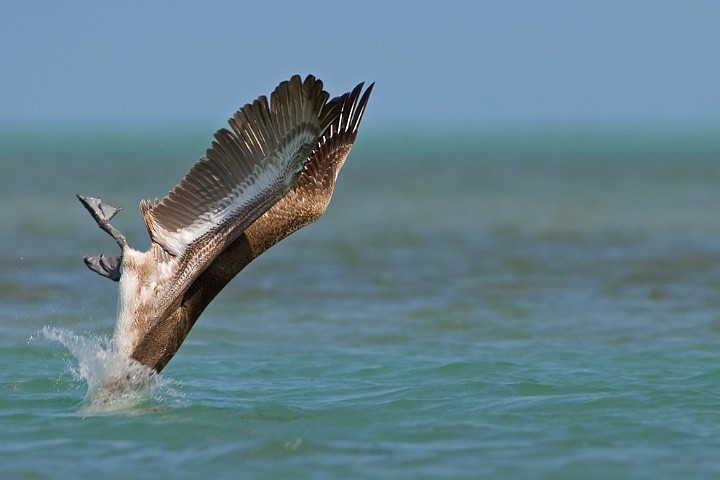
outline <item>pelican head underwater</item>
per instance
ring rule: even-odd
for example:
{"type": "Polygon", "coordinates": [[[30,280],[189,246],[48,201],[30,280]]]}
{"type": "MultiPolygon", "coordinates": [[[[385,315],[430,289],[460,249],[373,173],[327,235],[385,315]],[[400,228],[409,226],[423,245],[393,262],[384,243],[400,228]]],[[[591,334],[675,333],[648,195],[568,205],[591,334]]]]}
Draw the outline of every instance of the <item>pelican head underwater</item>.
{"type": "Polygon", "coordinates": [[[140,209],[151,240],[149,250],[141,252],[130,247],[125,236],[109,222],[119,210],[94,197],[77,195],[100,228],[112,236],[122,252],[117,256],[87,256],[84,262],[91,270],[118,283],[117,317],[111,347],[116,353],[134,360],[159,373],[176,353],[202,312],[231,279],[260,254],[292,233],[318,219],[324,212],[332,196],[337,176],[353,144],[374,84],[363,91],[362,82],[350,92],[331,99],[321,81],[310,75],[303,79],[296,75],[276,87],[268,100],[264,95],[239,109],[229,120],[229,127],[217,131],[211,146],[174,189],[161,200],[141,201],[140,209]]]}

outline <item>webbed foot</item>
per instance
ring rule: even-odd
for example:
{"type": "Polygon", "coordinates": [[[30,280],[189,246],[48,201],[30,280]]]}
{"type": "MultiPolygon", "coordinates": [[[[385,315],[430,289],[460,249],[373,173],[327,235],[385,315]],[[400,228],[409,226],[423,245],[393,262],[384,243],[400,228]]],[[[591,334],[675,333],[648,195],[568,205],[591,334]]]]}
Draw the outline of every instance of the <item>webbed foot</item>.
{"type": "Polygon", "coordinates": [[[84,257],[84,261],[88,268],[97,273],[114,281],[119,281],[121,274],[120,269],[121,257],[117,256],[107,257],[102,254],[98,256],[88,256],[84,257]]]}
{"type": "Polygon", "coordinates": [[[110,224],[110,221],[121,209],[103,203],[100,198],[82,196],[78,194],[77,197],[79,200],[88,211],[101,229],[111,235],[122,250],[127,245],[127,241],[124,235],[118,230],[110,224]]]}

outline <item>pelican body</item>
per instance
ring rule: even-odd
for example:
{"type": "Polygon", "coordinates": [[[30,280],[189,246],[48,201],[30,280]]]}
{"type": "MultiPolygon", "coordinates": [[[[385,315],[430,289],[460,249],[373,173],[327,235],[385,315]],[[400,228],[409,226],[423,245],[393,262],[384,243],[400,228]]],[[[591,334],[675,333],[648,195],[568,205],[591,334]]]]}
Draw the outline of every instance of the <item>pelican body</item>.
{"type": "Polygon", "coordinates": [[[161,200],[141,201],[140,207],[151,241],[149,249],[143,253],[130,247],[125,236],[109,222],[120,209],[107,205],[97,197],[77,196],[100,227],[115,239],[122,253],[118,256],[87,256],[85,262],[89,269],[119,283],[117,317],[113,337],[113,350],[157,371],[161,371],[175,354],[205,308],[235,275],[260,254],[292,233],[318,219],[324,212],[332,196],[338,174],[355,140],[373,85],[363,91],[363,83],[351,91],[331,100],[320,79],[294,76],[278,86],[268,100],[264,95],[239,109],[229,121],[230,128],[217,130],[211,146],[174,189],[161,200]]]}

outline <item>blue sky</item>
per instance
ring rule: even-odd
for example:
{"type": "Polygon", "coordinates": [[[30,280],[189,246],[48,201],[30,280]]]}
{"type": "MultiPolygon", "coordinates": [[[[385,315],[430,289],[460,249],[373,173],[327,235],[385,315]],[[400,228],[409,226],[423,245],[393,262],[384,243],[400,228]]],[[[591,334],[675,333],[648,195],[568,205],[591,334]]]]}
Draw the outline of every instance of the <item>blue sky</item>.
{"type": "Polygon", "coordinates": [[[720,126],[720,1],[579,1],[455,1],[441,2],[369,0],[352,2],[307,0],[295,2],[263,1],[136,1],[111,2],[71,1],[3,2],[0,23],[0,126],[150,126],[222,125],[237,107],[265,93],[294,73],[312,73],[323,79],[331,95],[342,93],[362,80],[377,82],[365,124],[374,128],[434,128],[471,130],[477,128],[549,125],[581,125],[720,126]]]}

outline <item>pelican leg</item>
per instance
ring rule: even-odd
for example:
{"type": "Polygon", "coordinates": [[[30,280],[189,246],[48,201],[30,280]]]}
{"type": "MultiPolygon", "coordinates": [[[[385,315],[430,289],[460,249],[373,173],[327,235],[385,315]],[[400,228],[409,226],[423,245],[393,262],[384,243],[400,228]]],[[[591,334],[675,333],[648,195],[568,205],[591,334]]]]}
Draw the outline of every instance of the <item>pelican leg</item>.
{"type": "Polygon", "coordinates": [[[98,256],[88,256],[84,257],[84,261],[87,267],[93,271],[116,282],[119,281],[121,274],[120,268],[121,260],[121,256],[115,256],[107,257],[102,254],[98,256]]]}
{"type": "Polygon", "coordinates": [[[127,241],[124,235],[117,229],[110,224],[110,221],[121,209],[103,203],[99,198],[77,195],[78,199],[89,212],[100,228],[112,236],[121,249],[127,246],[127,241]]]}

